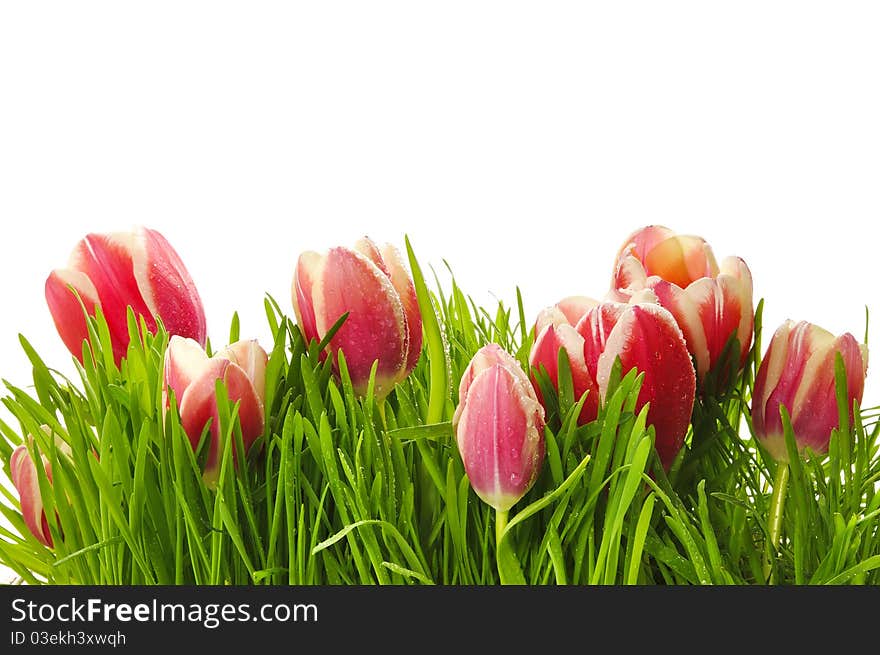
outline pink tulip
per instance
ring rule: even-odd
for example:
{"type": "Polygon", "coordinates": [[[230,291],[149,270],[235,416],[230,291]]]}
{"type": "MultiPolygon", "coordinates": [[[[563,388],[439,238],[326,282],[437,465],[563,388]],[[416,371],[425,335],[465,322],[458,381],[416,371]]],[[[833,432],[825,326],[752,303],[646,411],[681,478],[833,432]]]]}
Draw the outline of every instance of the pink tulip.
{"type": "Polygon", "coordinates": [[[143,317],[151,333],[156,331],[156,318],[160,318],[169,334],[193,338],[203,346],[206,341],[206,320],[200,297],[190,276],[176,252],[159,232],[140,226],[130,233],[90,234],[80,241],[72,253],[67,268],[53,270],[45,284],[46,299],[58,332],[69,351],[82,362],[82,345],[89,335],[83,309],[93,316],[99,306],[107,321],[117,365],[126,353],[129,343],[127,308],[132,307],[136,317],[143,317]],[[79,294],[79,300],[71,288],[79,294]]]}
{"type": "MultiPolygon", "coordinates": [[[[25,523],[31,532],[41,543],[50,548],[54,547],[53,541],[44,509],[44,505],[39,486],[38,471],[26,444],[21,444],[12,453],[9,463],[12,482],[19,494],[22,514],[25,523]]],[[[52,483],[52,467],[47,455],[40,453],[41,462],[49,482],[52,483]]],[[[68,445],[56,435],[55,440],[56,450],[69,456],[71,451],[68,445]]],[[[28,439],[32,444],[34,439],[29,435],[28,439]]]]}
{"type": "Polygon", "coordinates": [[[734,376],[744,365],[751,347],[754,323],[751,274],[744,261],[736,257],[725,258],[719,268],[709,245],[700,237],[676,235],[666,228],[659,226],[648,226],[631,236],[618,257],[611,297],[624,301],[640,290],[649,289],[655,293],[657,301],[672,313],[684,334],[689,351],[695,359],[698,379],[702,382],[713,372],[722,387],[711,391],[721,391],[733,381],[734,376]],[[732,337],[736,338],[738,348],[729,362],[721,362],[725,347],[732,337]]]}
{"type": "MultiPolygon", "coordinates": [[[[223,380],[231,403],[240,402],[238,411],[245,454],[264,430],[265,375],[268,354],[253,340],[236,342],[209,358],[197,341],[173,335],[169,343],[165,358],[163,390],[167,398],[169,388],[173,390],[178,403],[181,425],[196,450],[205,427],[210,422],[210,440],[205,468],[205,478],[209,481],[214,480],[219,472],[220,425],[216,394],[216,380],[223,380]]],[[[233,454],[238,459],[238,454],[234,449],[233,454]]]]}
{"type": "Polygon", "coordinates": [[[584,356],[585,346],[584,339],[572,326],[594,306],[599,302],[578,296],[577,300],[567,299],[556,305],[546,309],[540,313],[535,326],[537,337],[530,351],[529,364],[533,372],[532,379],[534,390],[540,402],[544,406],[544,401],[536,373],[544,369],[554,387],[558,392],[558,356],[560,349],[564,349],[571,371],[574,395],[577,402],[586,392],[587,396],[578,419],[578,424],[583,425],[596,419],[598,409],[598,390],[593,376],[588,369],[584,356]]]}
{"type": "Polygon", "coordinates": [[[544,434],[544,411],[537,399],[528,378],[516,360],[496,344],[489,344],[478,351],[463,374],[459,391],[459,404],[452,419],[458,446],[470,484],[481,499],[500,512],[506,512],[527,493],[537,479],[545,454],[544,434]]]}
{"type": "Polygon", "coordinates": [[[336,366],[338,350],[343,352],[354,389],[360,395],[366,395],[372,365],[378,360],[374,391],[377,398],[384,398],[398,382],[403,381],[416,365],[422,349],[422,323],[413,282],[397,250],[389,244],[380,249],[365,236],[356,243],[354,248],[336,247],[323,255],[309,251],[300,255],[293,281],[292,298],[298,324],[307,340],[322,340],[329,330],[347,312],[346,320],[330,341],[327,350],[336,366]]]}
{"type": "Polygon", "coordinates": [[[853,401],[861,402],[868,362],[867,346],[859,344],[849,332],[837,337],[827,331],[807,322],[786,321],[775,332],[757,373],[752,395],[752,419],[755,435],[778,462],[789,462],[779,406],[784,406],[789,414],[795,439],[801,454],[806,447],[818,454],[826,454],[832,430],[839,427],[839,417],[835,391],[835,362],[837,353],[841,354],[846,370],[848,407],[853,421],[853,401]]]}
{"type": "Polygon", "coordinates": [[[596,381],[601,401],[607,400],[611,371],[616,359],[620,357],[623,376],[634,367],[644,375],[635,410],[639,412],[646,403],[650,403],[646,422],[655,428],[655,447],[664,466],[668,470],[684,442],[693,409],[696,382],[695,373],[683,335],[671,313],[659,305],[647,302],[628,304],[608,302],[593,308],[575,328],[585,341],[584,362],[596,381]]]}

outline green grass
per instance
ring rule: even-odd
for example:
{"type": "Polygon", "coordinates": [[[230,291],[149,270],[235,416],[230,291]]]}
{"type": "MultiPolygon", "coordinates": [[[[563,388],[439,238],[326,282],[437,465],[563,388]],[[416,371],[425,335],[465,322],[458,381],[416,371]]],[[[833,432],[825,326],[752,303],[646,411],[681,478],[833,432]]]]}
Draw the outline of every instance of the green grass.
{"type": "MultiPolygon", "coordinates": [[[[20,341],[32,365],[33,385],[26,390],[6,381],[3,402],[17,424],[0,423],[0,451],[8,477],[10,453],[29,434],[34,435],[33,456],[45,455],[52,464],[53,484],[40,472],[40,483],[55,549],[43,547],[24,526],[16,496],[4,488],[0,508],[11,528],[0,528],[0,560],[28,584],[471,584],[877,584],[880,565],[880,465],[877,410],[865,410],[833,435],[829,455],[793,461],[776,549],[767,540],[776,465],[752,440],[747,407],[759,359],[762,304],[756,312],[756,344],[732,391],[718,398],[705,393],[696,404],[686,446],[667,475],[657,459],[645,410],[634,412],[641,376],[618,373],[595,422],[576,425],[584,398],[575,398],[566,359],[560,358],[560,392],[539,375],[547,408],[547,457],[537,483],[511,511],[505,526],[469,487],[451,425],[460,377],[474,353],[490,340],[503,346],[526,367],[532,335],[518,291],[516,307],[479,308],[452,280],[446,289],[435,273],[431,290],[408,241],[407,248],[424,323],[425,345],[415,371],[384,400],[356,397],[342,357],[337,376],[318,343],[306,343],[292,319],[271,296],[265,299],[266,319],[272,335],[267,368],[265,431],[243,462],[233,463],[233,444],[242,444],[236,409],[218,384],[222,453],[218,480],[210,485],[202,478],[203,447],[194,452],[172,405],[163,409],[162,368],[168,337],[161,328],[154,336],[130,317],[131,346],[120,368],[115,365],[106,324],[100,315],[89,320],[92,346],[73,380],[54,371],[24,338],[20,341]],[[71,447],[71,458],[56,450],[52,435],[58,435],[71,447]]],[[[231,317],[230,342],[238,338],[239,320],[231,317]]]]}

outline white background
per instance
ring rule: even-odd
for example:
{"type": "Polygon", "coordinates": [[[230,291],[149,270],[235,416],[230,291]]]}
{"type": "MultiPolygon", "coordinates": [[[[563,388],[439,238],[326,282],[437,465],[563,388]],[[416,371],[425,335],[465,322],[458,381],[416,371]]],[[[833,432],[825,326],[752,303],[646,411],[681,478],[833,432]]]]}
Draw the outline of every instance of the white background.
{"type": "MultiPolygon", "coordinates": [[[[352,242],[363,233],[401,246],[408,233],[424,268],[434,266],[447,282],[442,260],[448,260],[462,288],[479,302],[511,301],[519,284],[530,319],[544,306],[572,293],[600,297],[607,291],[614,254],[629,232],[650,222],[706,237],[718,256],[741,255],[753,270],[756,298],[765,297],[765,341],[784,318],[811,320],[834,332],[850,331],[862,340],[866,304],[875,314],[870,338],[879,339],[878,228],[880,193],[880,4],[874,2],[455,2],[187,3],[57,2],[4,3],[0,9],[0,238],[0,377],[26,386],[30,372],[16,335],[24,333],[52,366],[71,373],[70,358],[54,330],[43,296],[44,280],[86,232],[124,230],[139,222],[160,230],[180,252],[203,297],[213,341],[224,341],[233,310],[241,313],[243,336],[267,337],[261,302],[268,291],[290,312],[289,285],[298,253],[352,242]]],[[[877,374],[870,371],[864,404],[879,404],[877,374]]]]}

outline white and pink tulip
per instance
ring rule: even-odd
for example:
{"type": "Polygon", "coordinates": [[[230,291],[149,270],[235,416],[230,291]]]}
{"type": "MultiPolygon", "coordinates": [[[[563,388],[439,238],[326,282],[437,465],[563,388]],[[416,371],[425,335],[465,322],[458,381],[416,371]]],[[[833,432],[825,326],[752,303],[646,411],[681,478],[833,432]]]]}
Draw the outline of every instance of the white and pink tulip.
{"type": "Polygon", "coordinates": [[[757,373],[752,394],[752,422],[755,435],[776,461],[785,462],[789,460],[785,442],[780,407],[784,405],[790,417],[792,429],[798,449],[802,453],[808,448],[818,455],[827,452],[832,431],[840,426],[835,387],[835,362],[837,354],[841,355],[846,370],[847,398],[851,422],[853,418],[853,402],[861,402],[867,370],[868,356],[867,346],[858,343],[850,333],[835,336],[822,328],[804,321],[798,322],[786,321],[775,332],[757,373]]]}
{"type": "Polygon", "coordinates": [[[668,470],[683,445],[690,421],[695,397],[696,377],[682,332],[671,313],[658,304],[647,302],[626,304],[610,302],[597,306],[584,317],[576,328],[585,339],[585,361],[595,377],[600,397],[604,403],[607,398],[612,370],[616,359],[620,358],[622,375],[634,368],[644,375],[635,408],[636,413],[650,402],[646,423],[655,427],[655,447],[664,467],[668,470]]]}
{"type": "Polygon", "coordinates": [[[89,234],[80,241],[72,252],[67,267],[54,270],[45,282],[45,296],[57,330],[68,350],[82,362],[82,344],[89,337],[83,307],[91,316],[99,306],[108,324],[116,364],[125,356],[129,343],[127,312],[130,306],[138,318],[142,317],[150,331],[156,332],[156,319],[160,318],[169,334],[191,338],[204,346],[207,336],[205,314],[199,294],[181,259],[165,238],[158,231],[139,226],[130,233],[89,234]]]}
{"type": "MultiPolygon", "coordinates": [[[[21,444],[13,452],[9,460],[11,479],[14,486],[19,495],[22,514],[25,524],[38,541],[49,548],[53,549],[54,545],[44,508],[44,502],[40,490],[38,473],[36,465],[26,444],[21,444]]],[[[40,453],[41,463],[48,481],[52,484],[52,467],[47,455],[40,453]]],[[[57,452],[69,456],[71,452],[68,444],[56,435],[54,439],[57,452]]],[[[27,439],[29,443],[33,444],[33,437],[29,434],[27,439]]]]}
{"type": "Polygon", "coordinates": [[[619,253],[610,297],[625,302],[644,289],[653,291],[658,302],[672,313],[684,334],[689,352],[694,356],[698,380],[703,383],[712,372],[721,387],[710,390],[724,392],[744,365],[751,347],[754,327],[753,289],[751,273],[745,262],[739,257],[726,257],[719,268],[709,244],[702,237],[676,234],[663,226],[648,226],[631,235],[619,253]],[[722,361],[725,348],[734,337],[737,348],[731,359],[722,361]]]}
{"type": "Polygon", "coordinates": [[[595,307],[598,302],[582,303],[573,311],[564,312],[564,302],[541,311],[535,326],[537,337],[530,351],[529,362],[534,390],[540,402],[544,404],[542,393],[536,374],[543,368],[555,388],[558,392],[558,358],[560,349],[564,349],[570,368],[575,401],[579,400],[587,392],[587,396],[577,422],[582,425],[596,419],[598,410],[598,390],[594,378],[587,366],[585,359],[585,339],[575,330],[574,325],[591,307],[595,307]]]}
{"type": "Polygon", "coordinates": [[[381,248],[365,237],[358,241],[353,248],[336,247],[323,254],[309,251],[300,255],[293,280],[292,299],[299,327],[307,340],[321,340],[339,319],[347,313],[347,318],[328,344],[327,351],[337,366],[337,352],[342,350],[356,394],[365,395],[373,364],[378,360],[375,384],[375,396],[383,399],[396,384],[404,380],[416,365],[422,349],[422,324],[414,284],[397,250],[389,244],[381,248]]]}
{"type": "MultiPolygon", "coordinates": [[[[181,424],[194,449],[198,446],[205,426],[209,425],[209,442],[204,474],[207,481],[215,480],[219,470],[219,416],[216,394],[216,382],[223,379],[230,402],[240,402],[238,412],[245,455],[264,429],[265,374],[268,356],[255,340],[238,341],[209,358],[197,341],[175,336],[169,342],[164,365],[164,392],[167,399],[169,390],[173,390],[178,406],[181,424]]],[[[233,454],[237,461],[240,455],[234,450],[233,454]]]]}

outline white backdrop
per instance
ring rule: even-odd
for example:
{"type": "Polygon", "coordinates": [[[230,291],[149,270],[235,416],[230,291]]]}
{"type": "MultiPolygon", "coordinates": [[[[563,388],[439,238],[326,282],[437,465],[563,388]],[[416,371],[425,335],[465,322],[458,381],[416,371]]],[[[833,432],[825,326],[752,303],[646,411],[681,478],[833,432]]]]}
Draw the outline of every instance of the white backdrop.
{"type": "MultiPolygon", "coordinates": [[[[877,342],[880,302],[877,283],[880,186],[880,4],[873,2],[457,2],[198,3],[38,2],[4,3],[0,11],[0,270],[3,307],[0,325],[0,377],[24,386],[30,373],[16,334],[24,332],[51,365],[69,373],[71,360],[54,330],[43,296],[44,279],[86,232],[121,230],[139,222],[161,230],[181,254],[202,295],[213,341],[224,341],[233,310],[242,316],[242,335],[267,336],[261,302],[268,291],[288,310],[291,274],[299,251],[351,243],[362,234],[401,245],[408,233],[424,267],[451,265],[461,286],[479,302],[511,301],[519,284],[531,319],[540,308],[570,294],[601,296],[607,291],[614,254],[629,232],[650,222],[706,237],[719,257],[740,254],[752,268],[756,298],[765,297],[765,342],[783,318],[804,319],[863,338],[865,305],[876,314],[870,334],[877,342]]],[[[880,404],[880,373],[870,369],[864,404],[880,404]]]]}

